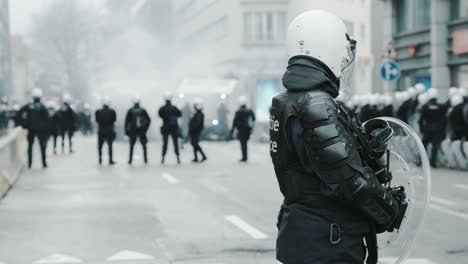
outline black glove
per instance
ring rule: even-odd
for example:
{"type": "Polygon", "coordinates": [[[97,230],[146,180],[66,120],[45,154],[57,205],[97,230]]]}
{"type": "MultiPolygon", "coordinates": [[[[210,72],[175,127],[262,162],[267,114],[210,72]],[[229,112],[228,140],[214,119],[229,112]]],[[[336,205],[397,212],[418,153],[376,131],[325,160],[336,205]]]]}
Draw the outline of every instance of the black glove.
{"type": "Polygon", "coordinates": [[[405,215],[408,208],[408,202],[406,201],[406,197],[405,190],[403,186],[398,187],[390,188],[388,190],[396,201],[398,203],[399,213],[389,225],[377,225],[377,232],[378,234],[386,232],[394,232],[395,229],[398,230],[401,228],[401,225],[405,215]]]}

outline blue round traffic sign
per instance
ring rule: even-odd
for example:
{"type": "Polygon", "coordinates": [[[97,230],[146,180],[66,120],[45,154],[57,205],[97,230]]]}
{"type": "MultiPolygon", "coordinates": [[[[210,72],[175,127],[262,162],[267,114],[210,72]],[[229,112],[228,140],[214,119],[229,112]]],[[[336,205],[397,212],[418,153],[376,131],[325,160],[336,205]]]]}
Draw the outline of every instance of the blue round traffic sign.
{"type": "Polygon", "coordinates": [[[400,76],[401,72],[400,68],[396,62],[394,61],[387,61],[385,62],[384,62],[381,68],[381,76],[383,80],[388,81],[392,81],[397,80],[400,76]]]}

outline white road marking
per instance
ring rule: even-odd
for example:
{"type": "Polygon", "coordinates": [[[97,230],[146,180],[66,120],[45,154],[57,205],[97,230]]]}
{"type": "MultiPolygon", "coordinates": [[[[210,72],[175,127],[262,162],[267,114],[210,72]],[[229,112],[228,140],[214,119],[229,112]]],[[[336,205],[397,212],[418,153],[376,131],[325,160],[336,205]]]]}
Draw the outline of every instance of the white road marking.
{"type": "Polygon", "coordinates": [[[126,250],[123,250],[111,256],[106,259],[108,261],[126,261],[145,260],[152,260],[155,258],[152,256],[148,255],[138,252],[126,250]]]}
{"type": "Polygon", "coordinates": [[[466,190],[468,190],[468,185],[462,184],[455,184],[455,187],[466,190]]]}
{"type": "Polygon", "coordinates": [[[234,215],[229,215],[231,216],[224,216],[224,218],[235,226],[249,235],[253,238],[256,239],[264,239],[268,238],[268,236],[246,222],[239,217],[234,215]]]}
{"type": "Polygon", "coordinates": [[[179,180],[172,176],[172,175],[168,173],[164,173],[163,172],[162,177],[170,183],[173,184],[178,184],[179,182],[179,180]]]}
{"type": "MultiPolygon", "coordinates": [[[[403,264],[437,264],[427,259],[419,258],[414,258],[412,259],[408,259],[405,261],[401,263],[403,264]]],[[[397,259],[398,258],[391,257],[388,257],[384,258],[380,258],[378,263],[381,264],[394,264],[397,259]]]]}
{"type": "Polygon", "coordinates": [[[457,203],[453,201],[446,199],[438,197],[432,196],[431,198],[431,202],[433,202],[440,205],[451,206],[455,206],[457,203]]]}
{"type": "Polygon", "coordinates": [[[201,184],[208,189],[215,193],[228,193],[228,189],[226,187],[222,185],[207,179],[204,179],[200,181],[200,185],[201,184]]]}
{"type": "Polygon", "coordinates": [[[53,254],[43,259],[35,261],[34,263],[37,264],[53,264],[72,263],[80,263],[83,261],[79,259],[71,256],[60,254],[53,254]]]}
{"type": "Polygon", "coordinates": [[[458,217],[465,220],[468,220],[468,214],[466,214],[449,209],[445,207],[433,204],[430,204],[429,207],[434,210],[448,214],[453,216],[458,217]]]}

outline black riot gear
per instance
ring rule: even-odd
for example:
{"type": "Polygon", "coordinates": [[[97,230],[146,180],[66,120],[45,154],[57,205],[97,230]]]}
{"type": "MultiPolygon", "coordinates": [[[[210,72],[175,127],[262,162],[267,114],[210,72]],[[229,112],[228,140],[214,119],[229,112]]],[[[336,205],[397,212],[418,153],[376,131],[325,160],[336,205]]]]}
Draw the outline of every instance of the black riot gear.
{"type": "Polygon", "coordinates": [[[167,153],[168,146],[169,136],[172,138],[174,149],[175,155],[176,153],[178,163],[180,163],[179,151],[179,147],[178,140],[180,132],[179,128],[178,119],[182,116],[182,112],[168,100],[166,100],[166,104],[158,110],[159,115],[163,120],[163,124],[161,128],[161,133],[163,137],[162,159],[161,163],[165,163],[165,157],[167,153]]]}
{"type": "Polygon", "coordinates": [[[192,118],[190,119],[189,124],[189,136],[193,147],[194,157],[193,162],[197,162],[199,161],[198,157],[198,153],[200,153],[202,157],[201,162],[208,160],[200,145],[200,140],[201,134],[204,128],[204,115],[201,109],[196,109],[196,111],[192,118]]]}
{"type": "Polygon", "coordinates": [[[42,163],[44,168],[48,167],[47,166],[46,153],[47,141],[49,136],[50,130],[49,113],[45,105],[41,103],[40,98],[34,98],[33,102],[26,105],[19,110],[17,114],[20,125],[24,128],[28,130],[28,164],[30,169],[32,165],[33,144],[36,137],[38,138],[41,151],[42,163]]]}
{"type": "Polygon", "coordinates": [[[437,166],[437,160],[439,148],[441,143],[446,136],[445,129],[447,122],[447,115],[448,105],[444,104],[439,104],[436,98],[434,98],[422,106],[421,111],[419,123],[421,131],[423,135],[422,141],[427,150],[428,145],[432,143],[432,148],[430,160],[432,166],[435,167],[437,166]]]}
{"type": "Polygon", "coordinates": [[[235,114],[235,115],[231,132],[231,138],[235,130],[237,130],[237,137],[240,143],[241,147],[242,157],[241,162],[246,162],[248,159],[248,142],[250,138],[253,128],[253,124],[256,119],[255,115],[252,110],[247,107],[246,105],[242,105],[239,110],[235,114]]]}
{"type": "Polygon", "coordinates": [[[113,142],[116,138],[116,134],[114,129],[114,125],[116,121],[116,112],[107,105],[104,105],[102,109],[96,111],[95,115],[95,119],[98,126],[98,146],[99,164],[103,163],[102,162],[102,148],[105,142],[108,144],[109,162],[111,165],[115,164],[113,157],[113,142]]]}
{"type": "Polygon", "coordinates": [[[64,103],[61,108],[57,112],[59,127],[60,135],[62,139],[61,145],[62,147],[62,152],[64,152],[65,144],[65,139],[67,135],[69,144],[69,152],[72,153],[73,149],[72,139],[76,130],[78,117],[75,112],[68,103],[64,103]]]}
{"type": "MultiPolygon", "coordinates": [[[[382,146],[374,144],[370,153],[365,142],[372,133],[366,134],[354,114],[333,99],[337,94],[339,82],[331,71],[321,62],[312,58],[297,56],[290,60],[288,69],[283,78],[283,83],[288,91],[275,97],[272,102],[270,125],[270,151],[280,189],[284,197],[284,202],[278,220],[277,258],[284,263],[302,263],[307,260],[311,263],[363,263],[365,258],[363,250],[363,240],[365,236],[369,250],[369,263],[377,263],[376,232],[382,232],[397,227],[402,216],[399,206],[391,191],[383,187],[377,178],[375,170],[367,160],[367,153],[381,154],[382,146]],[[335,247],[341,243],[344,247],[335,247]]],[[[385,137],[386,133],[376,133],[377,137],[385,137]]]]}
{"type": "Polygon", "coordinates": [[[143,149],[144,162],[146,163],[148,162],[147,153],[147,143],[148,139],[146,134],[150,126],[151,119],[147,111],[138,104],[135,104],[127,113],[125,120],[125,134],[129,137],[130,141],[129,160],[129,164],[131,164],[133,160],[133,153],[135,142],[139,139],[143,149]]]}

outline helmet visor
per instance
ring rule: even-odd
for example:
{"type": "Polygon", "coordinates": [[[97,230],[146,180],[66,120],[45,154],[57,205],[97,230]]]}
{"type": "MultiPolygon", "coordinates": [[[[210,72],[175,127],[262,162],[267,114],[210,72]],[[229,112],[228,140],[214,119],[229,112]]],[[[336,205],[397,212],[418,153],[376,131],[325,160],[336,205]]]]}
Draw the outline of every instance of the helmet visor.
{"type": "Polygon", "coordinates": [[[340,89],[345,90],[349,90],[351,86],[354,69],[355,66],[356,52],[357,41],[350,38],[350,37],[347,33],[346,35],[347,43],[346,48],[347,56],[345,60],[345,64],[343,68],[342,67],[341,81],[340,83],[341,85],[340,89]]]}

